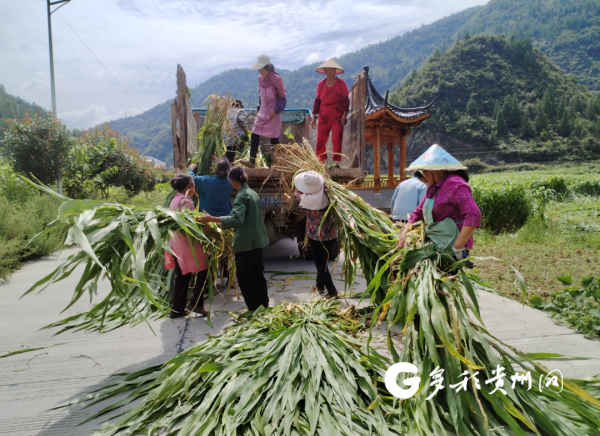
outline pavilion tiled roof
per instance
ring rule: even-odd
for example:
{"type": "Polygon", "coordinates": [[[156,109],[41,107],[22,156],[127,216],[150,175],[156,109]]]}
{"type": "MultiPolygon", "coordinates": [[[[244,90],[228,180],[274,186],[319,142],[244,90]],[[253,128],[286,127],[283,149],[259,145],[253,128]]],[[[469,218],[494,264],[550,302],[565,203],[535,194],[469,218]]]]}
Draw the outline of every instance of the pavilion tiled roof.
{"type": "Polygon", "coordinates": [[[432,100],[427,106],[412,108],[401,108],[388,102],[388,95],[389,89],[386,93],[385,98],[381,96],[371,81],[369,75],[369,67],[365,65],[364,69],[367,82],[366,89],[366,117],[384,108],[388,108],[390,110],[397,116],[403,119],[409,120],[419,118],[430,113],[430,108],[436,99],[432,100]]]}

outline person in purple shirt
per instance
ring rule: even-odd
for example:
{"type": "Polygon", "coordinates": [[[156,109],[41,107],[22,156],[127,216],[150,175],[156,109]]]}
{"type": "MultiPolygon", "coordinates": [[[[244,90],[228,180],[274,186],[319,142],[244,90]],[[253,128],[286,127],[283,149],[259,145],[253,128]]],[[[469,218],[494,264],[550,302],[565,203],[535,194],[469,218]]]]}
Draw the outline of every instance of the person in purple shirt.
{"type": "MultiPolygon", "coordinates": [[[[446,229],[453,230],[447,226],[452,220],[456,227],[454,235],[448,237],[447,242],[448,248],[452,248],[457,259],[462,259],[473,246],[473,235],[475,231],[481,224],[481,213],[473,197],[471,189],[468,183],[469,178],[466,172],[467,168],[438,145],[433,145],[407,169],[411,171],[420,170],[429,184],[425,197],[410,217],[408,223],[424,221],[426,225],[426,235],[431,226],[443,223],[446,229]]],[[[410,227],[406,226],[401,235],[398,243],[400,247],[404,246],[406,234],[410,227]]],[[[446,234],[449,232],[440,232],[446,234]]]]}

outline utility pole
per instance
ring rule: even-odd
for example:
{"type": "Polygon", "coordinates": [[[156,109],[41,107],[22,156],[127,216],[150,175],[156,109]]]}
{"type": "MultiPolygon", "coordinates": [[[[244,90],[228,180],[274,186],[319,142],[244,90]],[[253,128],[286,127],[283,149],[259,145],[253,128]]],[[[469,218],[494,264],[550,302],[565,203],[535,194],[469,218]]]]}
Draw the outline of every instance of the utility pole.
{"type": "MultiPolygon", "coordinates": [[[[49,35],[49,52],[50,64],[51,86],[52,110],[53,114],[56,119],[57,116],[56,95],[55,86],[54,69],[53,54],[52,34],[51,23],[51,17],[52,13],[56,12],[59,8],[70,2],[72,0],[59,0],[55,1],[47,0],[48,31],[49,35]],[[60,5],[52,11],[51,7],[56,5],[60,5]]],[[[59,194],[62,194],[62,182],[60,174],[57,179],[57,186],[59,194]]]]}

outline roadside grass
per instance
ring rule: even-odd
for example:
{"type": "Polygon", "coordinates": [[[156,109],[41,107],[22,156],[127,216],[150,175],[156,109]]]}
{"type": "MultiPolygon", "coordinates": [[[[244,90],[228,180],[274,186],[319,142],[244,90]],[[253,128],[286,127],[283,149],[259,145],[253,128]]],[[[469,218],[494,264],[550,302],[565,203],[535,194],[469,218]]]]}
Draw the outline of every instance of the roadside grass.
{"type": "MultiPolygon", "coordinates": [[[[472,255],[480,257],[492,256],[506,261],[519,270],[524,277],[528,287],[528,296],[539,295],[544,299],[565,288],[557,278],[558,276],[571,275],[577,281],[589,276],[596,276],[600,274],[600,199],[596,197],[576,197],[566,202],[552,202],[547,206],[545,223],[532,217],[521,229],[514,233],[495,235],[482,231],[476,232],[474,249],[472,255]]],[[[507,264],[490,260],[475,262],[480,274],[500,292],[513,299],[520,300],[520,291],[513,272],[507,264]]]]}

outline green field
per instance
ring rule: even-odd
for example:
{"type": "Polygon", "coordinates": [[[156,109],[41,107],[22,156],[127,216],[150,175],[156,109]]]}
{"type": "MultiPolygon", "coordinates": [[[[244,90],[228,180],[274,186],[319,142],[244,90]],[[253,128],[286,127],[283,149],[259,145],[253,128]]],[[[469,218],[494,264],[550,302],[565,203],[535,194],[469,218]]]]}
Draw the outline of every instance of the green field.
{"type": "MultiPolygon", "coordinates": [[[[522,228],[510,232],[498,233],[485,229],[478,230],[475,237],[475,246],[472,254],[481,257],[492,256],[509,262],[522,273],[527,283],[529,295],[537,294],[546,299],[555,292],[565,288],[556,278],[563,275],[572,275],[577,283],[586,276],[597,276],[600,272],[600,166],[596,162],[590,164],[545,170],[498,173],[473,176],[471,183],[475,193],[480,189],[492,190],[500,195],[515,187],[521,188],[532,202],[532,211],[522,228]],[[540,193],[550,194],[542,205],[540,193]],[[553,186],[555,190],[550,190],[549,186],[553,186]]],[[[520,293],[512,270],[504,263],[492,261],[476,261],[477,267],[482,275],[501,292],[513,298],[520,299],[520,293]]],[[[493,213],[514,215],[516,211],[510,211],[510,200],[503,207],[499,206],[493,213]]],[[[484,210],[485,205],[479,205],[484,210]]]]}

